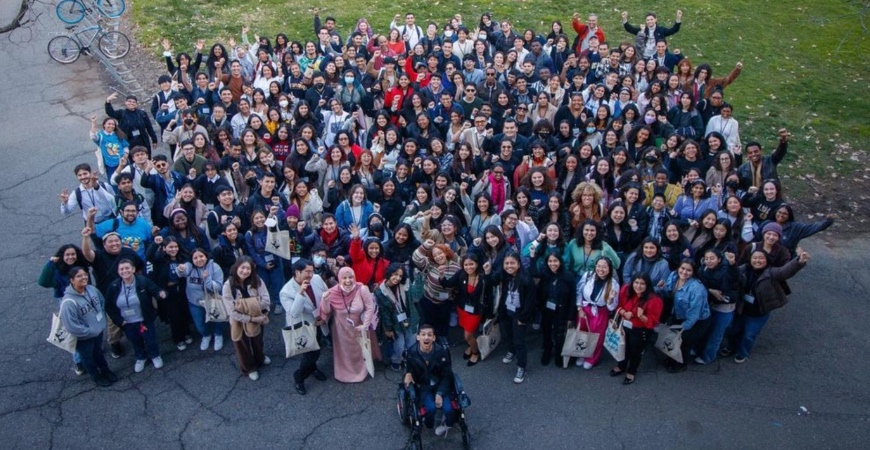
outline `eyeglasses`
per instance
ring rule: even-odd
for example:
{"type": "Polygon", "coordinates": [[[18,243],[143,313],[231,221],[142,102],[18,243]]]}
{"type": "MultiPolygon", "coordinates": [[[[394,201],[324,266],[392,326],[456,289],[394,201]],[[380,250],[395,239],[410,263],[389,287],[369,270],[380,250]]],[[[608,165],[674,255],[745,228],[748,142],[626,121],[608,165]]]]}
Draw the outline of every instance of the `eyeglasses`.
{"type": "Polygon", "coordinates": [[[495,73],[486,73],[485,75],[488,77],[494,77],[495,75],[495,73]]]}
{"type": "Polygon", "coordinates": [[[469,92],[472,93],[477,92],[473,89],[466,89],[465,92],[469,92]]]}

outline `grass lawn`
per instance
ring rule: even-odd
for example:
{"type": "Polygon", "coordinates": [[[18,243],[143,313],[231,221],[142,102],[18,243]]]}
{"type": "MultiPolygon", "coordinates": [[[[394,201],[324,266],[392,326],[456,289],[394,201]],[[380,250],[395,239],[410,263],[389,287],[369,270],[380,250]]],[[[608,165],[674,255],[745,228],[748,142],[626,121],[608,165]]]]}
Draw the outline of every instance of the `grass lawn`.
{"type": "MultiPolygon", "coordinates": [[[[473,29],[483,11],[491,11],[496,19],[511,19],[516,29],[530,28],[545,35],[552,20],[561,20],[572,40],[575,35],[569,24],[572,12],[597,13],[611,43],[632,38],[621,28],[620,11],[628,10],[632,24],[642,22],[647,9],[658,13],[660,24],[672,25],[676,6],[684,10],[683,29],[669,40],[672,49],[678,48],[695,63],[710,62],[716,75],[726,74],[738,60],[744,63],[743,75],[726,91],[726,99],[736,106],[734,115],[741,123],[742,141],[759,140],[770,150],[775,146],[776,129],[786,126],[794,135],[782,173],[792,180],[785,182],[789,195],[808,200],[830,192],[830,184],[862,187],[870,182],[864,167],[867,160],[867,141],[870,136],[870,97],[867,93],[870,46],[870,34],[863,26],[870,4],[867,0],[732,0],[724,3],[705,0],[682,0],[677,2],[626,0],[618,1],[591,0],[578,11],[576,2],[560,0],[497,2],[481,0],[405,2],[344,0],[316,2],[329,15],[337,18],[340,30],[345,37],[360,16],[368,18],[376,32],[384,32],[394,14],[415,11],[418,26],[432,20],[442,24],[455,13],[462,14],[465,24],[473,29]]],[[[133,3],[133,21],[138,25],[138,40],[158,57],[162,49],[158,43],[162,37],[169,37],[175,49],[190,49],[197,38],[226,41],[230,35],[239,36],[242,25],[249,24],[252,34],[268,35],[273,42],[277,32],[284,32],[293,40],[314,39],[310,9],[315,3],[272,0],[140,0],[133,3]]]]}

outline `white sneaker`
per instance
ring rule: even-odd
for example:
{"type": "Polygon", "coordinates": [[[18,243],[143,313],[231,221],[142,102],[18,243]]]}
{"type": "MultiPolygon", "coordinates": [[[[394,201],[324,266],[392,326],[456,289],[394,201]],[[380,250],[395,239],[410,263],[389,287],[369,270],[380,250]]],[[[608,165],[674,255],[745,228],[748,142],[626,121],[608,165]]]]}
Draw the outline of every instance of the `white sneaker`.
{"type": "Polygon", "coordinates": [[[504,358],[502,360],[503,363],[507,364],[511,363],[514,359],[514,354],[510,352],[508,352],[504,358]]]}
{"type": "Polygon", "coordinates": [[[575,365],[577,367],[583,367],[585,362],[585,358],[577,358],[575,365]]]}
{"type": "Polygon", "coordinates": [[[271,360],[268,356],[264,356],[264,359],[263,364],[266,365],[270,365],[272,361],[271,360]]]}
{"type": "Polygon", "coordinates": [[[215,335],[214,340],[214,349],[215,351],[219,351],[223,348],[224,344],[224,337],[221,335],[215,335]]]}
{"type": "Polygon", "coordinates": [[[163,363],[162,357],[158,356],[158,357],[152,359],[152,362],[155,368],[155,369],[159,369],[163,367],[164,365],[164,361],[163,363]]]}
{"type": "Polygon", "coordinates": [[[446,434],[450,428],[449,426],[445,425],[440,425],[435,428],[435,434],[438,436],[442,436],[446,435],[446,434]]]}
{"type": "Polygon", "coordinates": [[[592,369],[594,365],[588,362],[586,362],[584,361],[582,365],[583,368],[587,370],[588,370],[592,369]]]}
{"type": "Polygon", "coordinates": [[[187,346],[185,343],[186,342],[180,342],[176,344],[177,350],[182,351],[186,350],[187,346]]]}
{"type": "Polygon", "coordinates": [[[143,371],[145,367],[146,361],[147,360],[136,360],[134,366],[134,371],[135,373],[139,373],[143,371]]]}
{"type": "Polygon", "coordinates": [[[255,372],[250,372],[248,375],[249,379],[253,380],[251,381],[256,381],[259,379],[259,375],[257,371],[253,371],[255,372]]]}
{"type": "Polygon", "coordinates": [[[273,311],[274,314],[276,315],[280,315],[285,313],[283,306],[279,303],[277,303],[273,311]]]}
{"type": "Polygon", "coordinates": [[[202,338],[200,346],[200,350],[203,351],[209,350],[208,349],[211,342],[211,336],[207,336],[202,338]]]}
{"type": "Polygon", "coordinates": [[[521,367],[518,367],[517,370],[515,377],[513,380],[516,384],[522,383],[524,380],[525,373],[525,369],[521,367]]]}
{"type": "Polygon", "coordinates": [[[192,344],[193,343],[193,339],[189,336],[185,336],[184,343],[188,345],[192,344]]]}
{"type": "Polygon", "coordinates": [[[695,363],[702,365],[706,365],[708,363],[701,357],[699,356],[694,359],[695,363]]]}

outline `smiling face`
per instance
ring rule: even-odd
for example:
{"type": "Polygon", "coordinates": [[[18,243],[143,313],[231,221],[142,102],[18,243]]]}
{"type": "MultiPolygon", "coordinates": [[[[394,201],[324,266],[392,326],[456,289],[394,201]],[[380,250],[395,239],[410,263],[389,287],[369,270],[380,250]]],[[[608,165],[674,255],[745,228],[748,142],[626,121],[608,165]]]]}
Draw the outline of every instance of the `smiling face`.
{"type": "Polygon", "coordinates": [[[599,259],[595,265],[595,272],[597,277],[601,279],[606,279],[611,273],[611,267],[607,259],[599,259]]]}

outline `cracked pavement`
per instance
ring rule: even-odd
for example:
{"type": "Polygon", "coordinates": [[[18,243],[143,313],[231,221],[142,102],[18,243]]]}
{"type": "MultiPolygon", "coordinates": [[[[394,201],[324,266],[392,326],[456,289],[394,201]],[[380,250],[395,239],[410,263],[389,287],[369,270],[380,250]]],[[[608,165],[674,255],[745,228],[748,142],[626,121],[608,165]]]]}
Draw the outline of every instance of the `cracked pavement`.
{"type": "MultiPolygon", "coordinates": [[[[79,161],[94,163],[94,145],[88,140],[89,116],[102,114],[102,100],[109,94],[96,61],[86,57],[67,67],[52,62],[45,53],[48,31],[40,27],[31,43],[0,42],[0,71],[5,82],[0,85],[0,148],[4,157],[4,176],[0,181],[0,225],[9,232],[0,251],[0,321],[4,344],[0,350],[0,440],[5,448],[50,449],[138,448],[191,449],[228,447],[314,449],[400,449],[409,435],[395,417],[394,393],[399,376],[378,365],[376,377],[356,386],[309,380],[307,397],[294,392],[291,378],[299,359],[285,360],[278,327],[267,326],[266,351],[274,361],[255,383],[240,376],[230,344],[222,352],[176,351],[161,323],[160,337],[166,367],[134,375],[132,356],[108,362],[122,380],[106,390],[97,388],[86,378],[73,375],[69,356],[45,343],[53,304],[50,291],[34,284],[43,263],[62,243],[77,242],[81,216],[59,217],[57,193],[76,184],[71,168],[79,161]]],[[[530,336],[530,366],[525,384],[512,384],[513,366],[499,363],[504,347],[491,359],[469,369],[461,362],[461,346],[453,352],[473,404],[467,413],[475,448],[637,448],[850,448],[870,442],[870,393],[866,384],[870,361],[862,354],[870,347],[867,332],[870,273],[865,260],[870,248],[865,238],[842,241],[813,238],[804,244],[814,258],[790,284],[795,292],[786,308],[775,312],[749,362],[739,366],[728,359],[706,366],[692,365],[687,373],[671,375],[656,365],[654,355],[646,355],[635,385],[625,387],[609,376],[610,358],[591,371],[538,366],[540,335],[530,336]],[[811,414],[798,415],[801,405],[811,414]]],[[[460,448],[459,432],[452,430],[444,440],[425,433],[426,448],[460,448]]],[[[320,366],[331,376],[331,354],[325,351],[320,366]]]]}

